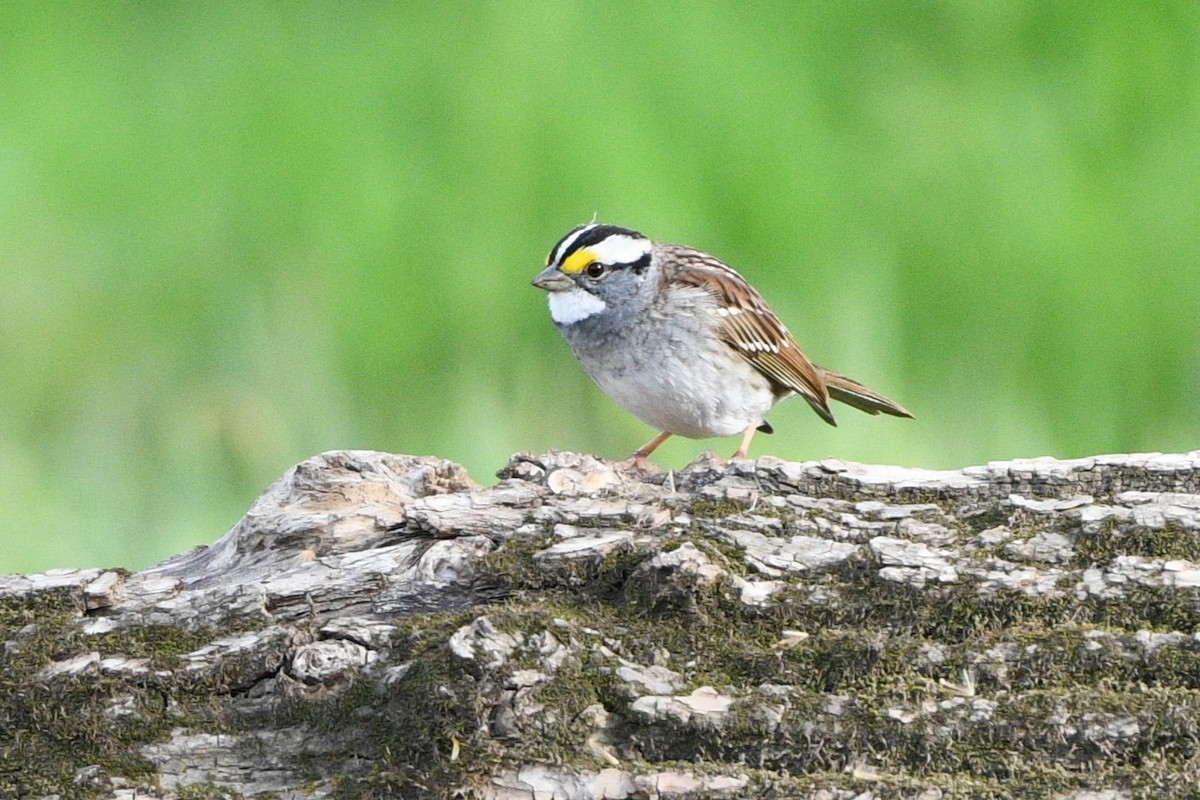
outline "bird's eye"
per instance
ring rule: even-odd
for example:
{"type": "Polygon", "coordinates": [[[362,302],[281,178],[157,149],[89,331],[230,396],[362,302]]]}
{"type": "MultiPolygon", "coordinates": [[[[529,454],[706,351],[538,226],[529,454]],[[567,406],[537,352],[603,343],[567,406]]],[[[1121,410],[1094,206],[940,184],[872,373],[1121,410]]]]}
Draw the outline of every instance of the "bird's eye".
{"type": "Polygon", "coordinates": [[[604,273],[606,269],[604,265],[598,262],[593,262],[586,267],[585,271],[588,276],[593,279],[601,277],[604,273]]]}

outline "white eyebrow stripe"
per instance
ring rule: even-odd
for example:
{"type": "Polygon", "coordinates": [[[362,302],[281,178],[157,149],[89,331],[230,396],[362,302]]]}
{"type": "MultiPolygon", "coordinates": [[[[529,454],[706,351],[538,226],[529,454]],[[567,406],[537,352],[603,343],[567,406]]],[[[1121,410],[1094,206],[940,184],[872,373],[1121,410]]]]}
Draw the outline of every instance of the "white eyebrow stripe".
{"type": "Polygon", "coordinates": [[[621,234],[615,234],[609,236],[598,243],[589,248],[596,256],[598,261],[608,264],[627,264],[635,262],[647,254],[650,250],[650,244],[648,240],[621,234]]]}
{"type": "Polygon", "coordinates": [[[564,253],[568,251],[573,244],[577,240],[588,231],[596,227],[597,223],[592,223],[583,226],[562,240],[555,251],[552,263],[557,264],[561,264],[564,253]]]}

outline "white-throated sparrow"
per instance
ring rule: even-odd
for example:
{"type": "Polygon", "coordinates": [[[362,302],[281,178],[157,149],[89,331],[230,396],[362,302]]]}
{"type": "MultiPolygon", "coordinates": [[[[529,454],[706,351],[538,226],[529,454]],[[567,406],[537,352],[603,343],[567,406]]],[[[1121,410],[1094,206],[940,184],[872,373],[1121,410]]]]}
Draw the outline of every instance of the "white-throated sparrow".
{"type": "Polygon", "coordinates": [[[588,374],[618,405],[662,432],[631,456],[638,466],[670,435],[698,438],[742,434],[741,444],[732,458],[745,458],[755,431],[773,432],[764,417],[777,401],[798,393],[827,424],[836,424],[827,402],[831,397],[867,413],[912,417],[905,408],[851,379],[812,364],[757,291],[738,273],[712,256],[689,247],[657,243],[630,229],[594,223],[576,226],[551,249],[545,269],[533,279],[533,285],[548,291],[551,318],[588,374]]]}

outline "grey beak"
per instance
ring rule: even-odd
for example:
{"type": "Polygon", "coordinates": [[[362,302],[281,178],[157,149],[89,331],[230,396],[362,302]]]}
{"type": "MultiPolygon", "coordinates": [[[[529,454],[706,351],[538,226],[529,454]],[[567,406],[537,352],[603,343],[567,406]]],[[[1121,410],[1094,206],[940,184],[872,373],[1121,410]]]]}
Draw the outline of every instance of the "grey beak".
{"type": "Polygon", "coordinates": [[[576,287],[575,281],[561,272],[555,264],[547,267],[532,280],[532,285],[550,292],[561,291],[576,287]]]}

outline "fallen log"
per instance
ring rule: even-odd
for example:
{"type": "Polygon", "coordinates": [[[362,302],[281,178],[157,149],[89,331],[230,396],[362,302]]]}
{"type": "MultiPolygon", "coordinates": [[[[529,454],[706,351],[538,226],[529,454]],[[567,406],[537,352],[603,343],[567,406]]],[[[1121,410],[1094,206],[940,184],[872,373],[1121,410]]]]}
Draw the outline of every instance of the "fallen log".
{"type": "Polygon", "coordinates": [[[325,453],[291,468],[222,539],[141,572],[82,568],[0,579],[0,797],[163,798],[478,797],[482,798],[881,797],[1189,797],[1200,782],[1200,453],[1020,460],[950,472],[838,462],[698,461],[681,471],[644,475],[577,453],[517,454],[487,487],[447,460],[357,451],[325,453]]]}

